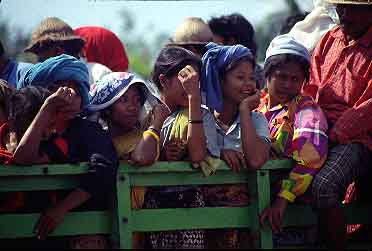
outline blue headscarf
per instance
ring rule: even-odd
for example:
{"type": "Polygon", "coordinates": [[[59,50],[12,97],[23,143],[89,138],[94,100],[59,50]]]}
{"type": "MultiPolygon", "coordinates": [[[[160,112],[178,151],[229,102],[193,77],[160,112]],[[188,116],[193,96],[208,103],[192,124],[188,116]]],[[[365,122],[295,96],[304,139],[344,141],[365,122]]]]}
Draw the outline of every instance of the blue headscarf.
{"type": "Polygon", "coordinates": [[[74,57],[64,54],[50,58],[41,63],[36,64],[29,69],[21,78],[18,83],[17,89],[28,86],[32,85],[37,86],[41,86],[46,88],[50,85],[55,83],[56,81],[71,80],[75,81],[79,90],[79,93],[82,99],[82,106],[85,107],[89,102],[89,74],[88,69],[84,62],[79,60],[74,57]]]}
{"type": "Polygon", "coordinates": [[[208,50],[202,57],[201,85],[201,89],[206,95],[206,105],[216,111],[221,112],[223,108],[223,96],[221,88],[220,79],[220,73],[231,63],[244,57],[249,57],[254,61],[253,55],[249,49],[241,45],[227,46],[220,46],[215,43],[211,42],[206,45],[208,50]]]}

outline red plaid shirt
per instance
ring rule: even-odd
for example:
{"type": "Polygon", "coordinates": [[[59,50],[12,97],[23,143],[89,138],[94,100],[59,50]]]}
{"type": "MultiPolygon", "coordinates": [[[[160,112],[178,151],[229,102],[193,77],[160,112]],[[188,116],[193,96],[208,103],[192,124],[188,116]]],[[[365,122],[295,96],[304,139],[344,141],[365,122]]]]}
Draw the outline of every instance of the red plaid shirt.
{"type": "Polygon", "coordinates": [[[311,71],[311,76],[309,84],[304,88],[304,92],[311,95],[322,108],[327,118],[329,126],[331,129],[329,133],[330,139],[342,143],[360,142],[367,146],[372,150],[372,28],[370,28],[366,34],[356,41],[347,42],[346,38],[340,26],[337,27],[325,34],[317,46],[312,56],[311,71]]]}

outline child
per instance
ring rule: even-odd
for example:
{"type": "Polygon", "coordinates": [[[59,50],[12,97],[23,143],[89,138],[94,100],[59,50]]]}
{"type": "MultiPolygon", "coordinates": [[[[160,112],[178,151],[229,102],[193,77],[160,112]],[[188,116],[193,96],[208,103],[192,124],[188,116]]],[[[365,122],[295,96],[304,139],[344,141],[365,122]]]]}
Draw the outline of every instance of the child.
{"type": "Polygon", "coordinates": [[[260,218],[262,224],[267,217],[275,234],[281,232],[281,224],[285,210],[288,204],[294,202],[298,196],[305,194],[309,187],[315,174],[319,171],[327,157],[328,139],[326,132],[328,128],[327,121],[320,107],[309,97],[300,95],[301,88],[308,81],[309,73],[310,56],[306,48],[289,35],[281,35],[273,39],[267,50],[264,70],[268,88],[268,94],[264,97],[258,110],[264,114],[269,122],[269,128],[272,145],[272,153],[277,156],[282,157],[288,157],[294,160],[295,164],[288,177],[281,181],[281,188],[273,204],[264,211],[260,218]]]}
{"type": "MultiPolygon", "coordinates": [[[[267,120],[262,114],[252,111],[259,105],[259,92],[256,88],[255,75],[254,71],[255,67],[255,60],[251,50],[241,45],[227,46],[220,46],[214,43],[207,44],[208,51],[202,58],[203,65],[202,70],[202,89],[206,95],[206,104],[213,111],[218,134],[218,144],[221,149],[221,157],[233,171],[238,172],[243,168],[259,169],[268,159],[270,143],[267,120]]],[[[212,206],[240,206],[247,205],[248,201],[248,191],[246,185],[227,185],[225,186],[210,186],[205,188],[205,198],[208,204],[212,206]]],[[[243,247],[239,241],[242,238],[241,231],[234,230],[230,231],[211,231],[212,243],[216,242],[217,248],[238,248],[243,247]]]]}
{"type": "MultiPolygon", "coordinates": [[[[87,67],[73,56],[63,55],[50,58],[43,62],[33,66],[20,81],[22,86],[37,85],[46,87],[55,92],[46,99],[41,108],[22,138],[14,154],[14,162],[18,164],[61,163],[71,163],[89,161],[89,165],[96,170],[85,175],[82,180],[81,187],[73,191],[63,200],[43,214],[36,225],[35,230],[39,239],[43,239],[59,225],[68,211],[81,205],[93,196],[94,200],[107,198],[114,182],[118,162],[116,152],[109,136],[97,124],[77,116],[88,103],[89,79],[87,67]],[[101,186],[97,187],[98,182],[101,186]]],[[[108,201],[98,203],[102,205],[108,201]]]]}
{"type": "MultiPolygon", "coordinates": [[[[217,146],[217,137],[212,115],[206,109],[201,107],[201,98],[199,86],[200,59],[193,53],[183,48],[174,46],[162,48],[156,60],[152,76],[152,81],[158,88],[161,95],[161,99],[169,108],[172,113],[165,121],[162,129],[160,138],[162,151],[160,159],[169,161],[190,160],[196,167],[200,163],[213,165],[213,160],[209,159],[209,155],[219,157],[219,150],[217,146]]],[[[200,189],[193,186],[177,186],[175,187],[168,187],[152,188],[146,193],[145,202],[145,208],[171,208],[204,207],[204,201],[200,189]]],[[[153,248],[204,248],[204,231],[200,230],[193,230],[187,231],[181,231],[150,233],[150,243],[153,248]]]]}
{"type": "Polygon", "coordinates": [[[120,72],[116,72],[107,75],[92,88],[91,93],[92,98],[87,110],[101,113],[98,117],[106,123],[111,136],[120,159],[129,161],[134,164],[141,166],[146,165],[150,165],[156,161],[159,154],[159,134],[164,121],[169,116],[169,109],[163,104],[156,105],[152,113],[154,119],[145,134],[141,128],[141,120],[140,116],[145,102],[147,98],[150,94],[144,81],[132,73],[120,72]]]}
{"type": "MultiPolygon", "coordinates": [[[[146,130],[142,130],[140,122],[141,111],[147,98],[151,95],[144,81],[132,73],[120,72],[116,72],[105,76],[102,80],[92,87],[91,94],[92,98],[87,110],[98,113],[91,117],[95,117],[106,125],[120,160],[126,160],[134,165],[143,166],[153,164],[159,158],[159,151],[160,137],[159,133],[162,127],[164,120],[169,116],[169,109],[163,104],[159,104],[154,107],[152,111],[152,119],[151,123],[146,130]]],[[[137,209],[142,208],[144,199],[145,191],[144,187],[134,187],[131,194],[132,200],[132,208],[137,209]]],[[[142,242],[142,235],[136,234],[134,238],[133,248],[140,248],[144,246],[142,242]]]]}

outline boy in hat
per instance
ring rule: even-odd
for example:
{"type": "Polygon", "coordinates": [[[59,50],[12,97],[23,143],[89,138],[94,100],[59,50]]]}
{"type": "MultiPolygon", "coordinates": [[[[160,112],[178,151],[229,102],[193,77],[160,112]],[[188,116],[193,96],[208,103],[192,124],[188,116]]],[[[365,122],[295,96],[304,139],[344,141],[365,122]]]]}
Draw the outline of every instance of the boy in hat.
{"type": "Polygon", "coordinates": [[[371,163],[372,137],[372,119],[370,115],[372,111],[372,86],[372,0],[326,0],[337,5],[336,9],[340,20],[340,24],[324,35],[314,51],[311,64],[311,77],[309,85],[304,88],[305,92],[312,95],[323,110],[330,126],[328,131],[330,146],[328,157],[323,167],[314,179],[312,189],[316,207],[320,209],[320,219],[324,226],[320,229],[324,229],[328,248],[341,250],[346,248],[346,225],[340,202],[349,184],[355,181],[359,182],[362,176],[366,176],[369,168],[367,163],[371,163]]]}

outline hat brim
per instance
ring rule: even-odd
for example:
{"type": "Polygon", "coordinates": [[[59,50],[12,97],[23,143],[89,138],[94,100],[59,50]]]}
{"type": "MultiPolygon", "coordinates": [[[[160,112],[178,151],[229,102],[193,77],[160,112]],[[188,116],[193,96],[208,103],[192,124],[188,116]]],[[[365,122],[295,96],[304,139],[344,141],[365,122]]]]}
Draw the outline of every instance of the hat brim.
{"type": "Polygon", "coordinates": [[[48,44],[61,42],[70,43],[77,47],[78,48],[82,49],[84,47],[85,41],[84,39],[78,36],[72,35],[71,36],[61,37],[46,36],[39,39],[30,43],[24,50],[24,52],[28,52],[37,53],[43,45],[48,44]]]}
{"type": "Polygon", "coordinates": [[[364,5],[372,5],[372,0],[325,0],[329,3],[336,4],[347,4],[364,5]]]}
{"type": "Polygon", "coordinates": [[[128,85],[118,92],[112,99],[105,103],[98,105],[89,104],[87,108],[88,110],[93,112],[103,110],[109,107],[117,101],[121,96],[125,94],[128,89],[132,86],[136,84],[140,85],[139,86],[143,91],[143,92],[145,99],[146,100],[149,95],[149,91],[147,86],[145,82],[141,79],[135,78],[133,78],[128,85]]]}

